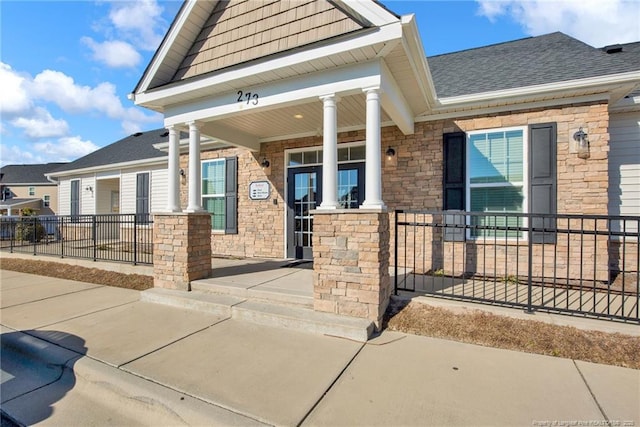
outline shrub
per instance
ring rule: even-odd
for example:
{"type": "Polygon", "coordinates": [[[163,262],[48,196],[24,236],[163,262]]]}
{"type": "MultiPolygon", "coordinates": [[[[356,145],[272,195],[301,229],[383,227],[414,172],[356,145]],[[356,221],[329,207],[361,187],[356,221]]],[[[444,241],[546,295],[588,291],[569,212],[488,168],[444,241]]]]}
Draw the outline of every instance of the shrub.
{"type": "Polygon", "coordinates": [[[27,208],[23,210],[23,215],[17,225],[16,230],[16,240],[21,241],[27,241],[33,243],[41,241],[46,236],[46,232],[45,228],[34,214],[36,213],[27,208]]]}

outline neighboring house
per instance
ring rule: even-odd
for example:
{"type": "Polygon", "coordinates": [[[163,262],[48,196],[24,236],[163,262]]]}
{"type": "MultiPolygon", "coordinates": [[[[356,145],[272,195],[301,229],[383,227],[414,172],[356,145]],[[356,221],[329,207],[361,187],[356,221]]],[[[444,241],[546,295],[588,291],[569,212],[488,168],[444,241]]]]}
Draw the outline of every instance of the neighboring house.
{"type": "Polygon", "coordinates": [[[0,214],[5,215],[20,215],[22,209],[29,208],[39,215],[49,215],[57,213],[58,204],[57,181],[47,179],[46,175],[65,163],[49,163],[47,164],[9,165],[0,168],[0,214]]]}
{"type": "Polygon", "coordinates": [[[187,186],[180,186],[182,209],[189,211],[203,207],[220,219],[211,242],[215,253],[240,256],[308,258],[312,255],[313,218],[308,212],[315,208],[451,209],[477,211],[639,215],[640,79],[640,42],[597,49],[561,33],[556,33],[426,58],[413,16],[399,17],[376,2],[342,2],[284,3],[262,10],[262,2],[186,2],[133,94],[136,103],[164,114],[167,128],[190,130],[194,149],[179,160],[184,169],[189,161],[197,162],[204,190],[194,187],[194,201],[187,202],[187,186]],[[267,180],[270,186],[267,200],[253,200],[249,193],[251,184],[267,180]],[[198,145],[200,135],[238,147],[209,151],[198,145]],[[573,137],[581,128],[588,136],[588,159],[578,157],[578,144],[573,137]],[[223,159],[237,159],[237,169],[225,170],[223,159]],[[221,222],[224,215],[238,225],[225,228],[221,222]],[[322,156],[337,144],[337,158],[322,156]],[[390,162],[383,159],[387,151],[396,154],[390,162]],[[552,177],[535,176],[548,170],[552,177]]]}
{"type": "Polygon", "coordinates": [[[167,199],[167,155],[163,148],[167,146],[168,132],[164,129],[157,129],[144,132],[139,132],[122,139],[52,171],[47,176],[59,182],[59,215],[126,214],[149,214],[165,210],[167,199]]]}
{"type": "Polygon", "coordinates": [[[164,204],[165,197],[163,188],[166,184],[166,154],[154,148],[154,144],[160,143],[167,140],[167,132],[162,129],[141,133],[137,133],[111,144],[63,166],[51,172],[48,176],[59,181],[59,215],[83,215],[129,213],[150,213],[164,204]]]}

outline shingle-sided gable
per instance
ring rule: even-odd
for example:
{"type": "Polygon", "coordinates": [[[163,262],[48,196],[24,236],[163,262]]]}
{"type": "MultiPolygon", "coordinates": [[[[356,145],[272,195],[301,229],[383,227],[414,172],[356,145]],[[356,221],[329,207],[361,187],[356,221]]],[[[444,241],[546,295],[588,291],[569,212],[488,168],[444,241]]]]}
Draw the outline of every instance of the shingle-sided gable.
{"type": "Polygon", "coordinates": [[[296,48],[316,42],[362,29],[364,25],[327,0],[294,0],[290,1],[270,0],[259,1],[247,0],[219,1],[175,74],[173,81],[178,81],[262,57],[296,48]]]}
{"type": "Polygon", "coordinates": [[[438,97],[449,97],[517,88],[634,71],[638,71],[638,66],[624,56],[616,54],[608,54],[564,34],[557,32],[547,35],[534,37],[448,54],[430,57],[428,61],[438,97]]]}

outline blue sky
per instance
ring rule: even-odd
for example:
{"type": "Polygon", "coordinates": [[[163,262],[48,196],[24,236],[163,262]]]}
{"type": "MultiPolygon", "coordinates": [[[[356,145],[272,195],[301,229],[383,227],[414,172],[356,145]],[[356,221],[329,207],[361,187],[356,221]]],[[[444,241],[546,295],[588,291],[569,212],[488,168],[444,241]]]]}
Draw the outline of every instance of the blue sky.
{"type": "MultiPolygon", "coordinates": [[[[134,1],[50,1],[0,0],[0,165],[71,161],[137,131],[162,127],[162,116],[134,106],[126,97],[134,88],[180,6],[181,1],[143,0],[134,1]]],[[[477,47],[555,31],[562,31],[596,47],[640,40],[640,2],[625,0],[525,0],[422,1],[382,0],[388,8],[401,15],[415,13],[427,56],[477,47]]]]}

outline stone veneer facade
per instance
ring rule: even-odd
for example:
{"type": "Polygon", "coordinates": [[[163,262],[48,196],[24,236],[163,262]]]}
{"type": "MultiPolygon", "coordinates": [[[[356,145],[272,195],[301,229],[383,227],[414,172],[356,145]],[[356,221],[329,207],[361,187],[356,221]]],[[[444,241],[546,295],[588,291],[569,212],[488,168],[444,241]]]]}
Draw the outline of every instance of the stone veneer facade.
{"type": "Polygon", "coordinates": [[[367,210],[317,210],[314,215],[314,310],[369,319],[375,324],[377,329],[381,329],[382,319],[388,304],[392,290],[389,275],[389,218],[387,213],[367,210]]]}
{"type": "Polygon", "coordinates": [[[211,256],[210,215],[206,213],[162,213],[154,215],[154,286],[156,287],[189,291],[191,281],[209,277],[211,273],[211,256]]]}
{"type": "MultiPolygon", "coordinates": [[[[500,113],[486,116],[415,123],[415,134],[404,136],[396,126],[383,128],[381,150],[393,147],[397,153],[393,165],[383,162],[382,181],[382,197],[390,213],[353,215],[349,213],[321,214],[314,221],[315,242],[313,264],[324,267],[315,273],[316,310],[338,312],[379,321],[388,299],[388,275],[382,271],[394,242],[392,229],[395,209],[419,209],[440,210],[443,206],[442,184],[443,174],[443,134],[449,132],[465,132],[553,122],[557,123],[557,213],[607,214],[609,119],[607,103],[602,102],[500,113]],[[359,263],[366,260],[338,258],[331,254],[331,249],[341,256],[347,251],[349,257],[356,257],[352,249],[341,248],[345,241],[364,243],[366,239],[373,239],[375,234],[382,237],[377,246],[388,242],[388,247],[366,252],[367,262],[378,263],[379,271],[365,274],[359,263]],[[581,126],[589,134],[590,158],[581,160],[575,153],[572,136],[581,126]],[[371,221],[364,226],[373,230],[366,233],[368,237],[348,238],[360,221],[371,221]],[[336,276],[350,274],[348,281],[339,281],[336,276]],[[347,273],[358,268],[360,273],[347,273]],[[368,304],[378,304],[377,310],[368,304]]],[[[322,137],[306,137],[262,144],[261,151],[256,154],[243,149],[229,148],[201,152],[202,160],[238,156],[238,234],[208,233],[213,255],[281,258],[285,256],[285,217],[286,177],[285,150],[309,147],[322,148],[322,137]],[[254,201],[248,198],[249,182],[267,180],[271,182],[271,195],[268,200],[254,201]],[[260,166],[261,160],[267,158],[271,164],[266,172],[260,166]]],[[[365,134],[364,130],[338,134],[338,143],[365,141],[365,134]]],[[[429,253],[420,249],[400,247],[400,253],[432,259],[429,253]]],[[[608,249],[606,238],[592,243],[598,254],[606,254],[608,249]]],[[[602,267],[594,267],[599,278],[605,278],[607,268],[606,261],[602,267]]],[[[186,205],[187,183],[183,182],[181,194],[182,204],[186,205]]],[[[180,167],[187,170],[188,158],[183,154],[180,167]]],[[[576,260],[570,253],[563,262],[567,265],[576,260]]],[[[504,264],[505,258],[498,257],[495,268],[504,264]]],[[[474,241],[461,244],[477,246],[474,241]]],[[[448,255],[443,251],[440,258],[445,259],[448,255]]],[[[537,245],[540,249],[549,245],[537,245]]]]}

